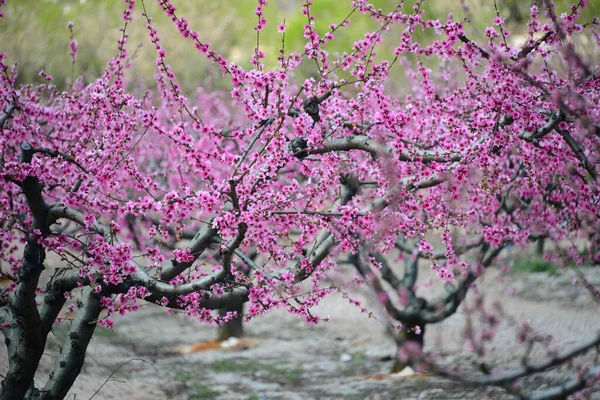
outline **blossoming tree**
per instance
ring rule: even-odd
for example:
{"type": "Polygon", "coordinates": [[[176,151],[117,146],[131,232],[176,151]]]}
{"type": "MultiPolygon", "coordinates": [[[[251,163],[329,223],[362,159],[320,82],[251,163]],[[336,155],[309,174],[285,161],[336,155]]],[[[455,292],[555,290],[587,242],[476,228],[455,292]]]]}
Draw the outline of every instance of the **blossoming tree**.
{"type": "MultiPolygon", "coordinates": [[[[306,45],[303,54],[280,50],[277,68],[266,68],[259,38],[267,22],[263,13],[267,0],[257,1],[256,45],[248,71],[226,59],[166,0],[157,1],[187,41],[214,63],[232,88],[229,94],[199,90],[187,98],[165,58],[167,50],[142,1],[127,0],[117,54],[108,63],[103,75],[87,86],[79,78],[65,91],[59,91],[48,74],[41,72],[45,84],[16,86],[17,67],[9,67],[1,55],[0,98],[3,112],[0,117],[0,241],[3,276],[13,282],[0,296],[0,320],[8,352],[9,370],[2,382],[0,399],[63,399],[80,371],[96,325],[112,326],[111,314],[136,311],[140,300],[181,311],[203,322],[223,324],[237,315],[211,312],[248,302],[247,319],[281,307],[316,324],[320,317],[310,310],[335,289],[321,280],[340,261],[350,260],[379,293],[387,311],[410,332],[453,314],[476,277],[509,242],[518,246],[541,236],[558,244],[570,258],[597,260],[599,200],[597,174],[600,121],[598,70],[578,55],[572,39],[598,26],[598,20],[581,22],[577,18],[587,2],[583,0],[559,17],[551,1],[532,7],[527,39],[519,46],[512,44],[500,13],[485,32],[486,40],[478,44],[466,35],[464,21],[425,19],[422,1],[383,11],[363,0],[350,2],[349,17],[322,30],[311,13],[312,1],[303,2],[306,45]],[[156,92],[128,90],[128,26],[139,21],[147,25],[149,41],[156,50],[156,92]],[[389,267],[389,253],[396,247],[426,261],[450,290],[440,302],[425,302],[412,292],[417,268],[410,261],[401,280],[389,267]],[[74,313],[70,333],[44,386],[35,388],[33,379],[51,328],[65,309],[74,313]],[[332,56],[326,47],[356,14],[364,14],[378,23],[379,29],[368,33],[344,53],[332,56]],[[401,97],[387,87],[394,69],[404,69],[411,85],[401,97]],[[396,42],[393,60],[381,60],[376,53],[387,38],[396,42]],[[314,77],[297,83],[294,72],[302,63],[314,67],[314,77]],[[417,30],[432,31],[438,39],[424,45],[413,37],[417,30]],[[446,248],[441,256],[435,253],[426,236],[437,235],[446,248]],[[587,241],[589,254],[582,256],[573,242],[587,241]],[[472,249],[480,249],[482,255],[474,261],[462,255],[472,249]],[[55,254],[56,265],[46,265],[47,253],[55,254]],[[435,73],[428,69],[428,59],[439,65],[435,73]],[[386,292],[380,276],[393,288],[386,292]],[[453,237],[451,230],[459,230],[463,237],[453,237]],[[398,305],[388,294],[399,294],[398,305]],[[405,240],[418,241],[415,250],[405,240]]],[[[74,39],[68,47],[74,63],[78,52],[74,39]]],[[[285,45],[285,26],[278,27],[285,45]]]]}

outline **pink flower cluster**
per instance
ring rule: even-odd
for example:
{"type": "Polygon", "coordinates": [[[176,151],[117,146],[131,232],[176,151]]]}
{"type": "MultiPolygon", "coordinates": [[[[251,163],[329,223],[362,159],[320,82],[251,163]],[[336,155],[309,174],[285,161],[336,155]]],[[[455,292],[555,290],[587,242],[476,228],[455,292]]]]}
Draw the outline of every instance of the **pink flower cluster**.
{"type": "MultiPolygon", "coordinates": [[[[358,253],[366,242],[373,252],[389,254],[399,236],[415,240],[439,278],[450,283],[463,276],[469,265],[455,249],[478,236],[489,246],[526,245],[530,239],[542,235],[560,246],[585,241],[600,249],[598,166],[600,162],[600,87],[599,72],[560,38],[587,34],[593,25],[578,21],[585,1],[554,19],[533,5],[526,44],[519,46],[508,40],[505,21],[498,15],[485,30],[485,44],[468,39],[463,21],[427,19],[420,3],[410,12],[398,7],[386,13],[365,1],[353,1],[350,8],[378,22],[379,29],[366,33],[339,57],[324,49],[351,18],[330,25],[323,35],[318,34],[310,0],[303,3],[305,48],[302,54],[281,52],[279,66],[266,70],[258,41],[249,70],[228,61],[166,0],[158,0],[163,11],[180,32],[230,81],[231,92],[197,90],[186,97],[166,59],[167,52],[152,17],[133,0],[126,1],[117,56],[109,61],[103,75],[85,86],[83,79],[65,92],[53,85],[51,76],[42,71],[38,83],[17,86],[16,72],[1,55],[0,94],[1,123],[0,148],[0,259],[18,271],[17,243],[27,240],[33,219],[21,187],[30,176],[43,182],[45,200],[81,212],[63,216],[40,243],[69,267],[78,270],[82,286],[98,287],[99,293],[122,284],[134,285],[128,291],[103,298],[108,313],[135,311],[138,299],[148,298],[153,288],[130,283],[142,272],[158,280],[165,269],[184,265],[186,269],[161,283],[180,289],[200,279],[202,288],[156,301],[164,305],[177,305],[189,315],[210,323],[218,320],[204,304],[247,289],[249,318],[280,307],[313,323],[320,319],[310,310],[333,290],[322,283],[345,254],[358,253]],[[156,52],[156,91],[130,90],[127,26],[134,23],[134,14],[142,13],[150,42],[156,52]],[[382,60],[378,52],[392,32],[398,32],[393,60],[382,60]],[[24,141],[37,149],[30,163],[19,162],[24,141]],[[407,78],[404,93],[390,90],[401,69],[407,78]],[[432,32],[436,39],[425,44],[417,40],[417,30],[432,32]],[[446,262],[439,263],[432,243],[440,238],[446,262]],[[311,68],[315,77],[297,80],[299,66],[311,68]],[[202,243],[204,231],[215,231],[201,251],[189,244],[202,243]],[[349,175],[357,180],[354,188],[343,179],[349,175]],[[430,70],[428,59],[434,59],[440,70],[430,70]],[[569,71],[549,67],[563,61],[569,71]],[[204,284],[208,276],[218,275],[213,284],[204,284]]],[[[258,0],[256,34],[265,33],[267,0],[258,0]]],[[[68,47],[73,62],[77,62],[77,43],[73,38],[68,47]]],[[[577,255],[576,245],[568,245],[570,254],[577,255]]]]}

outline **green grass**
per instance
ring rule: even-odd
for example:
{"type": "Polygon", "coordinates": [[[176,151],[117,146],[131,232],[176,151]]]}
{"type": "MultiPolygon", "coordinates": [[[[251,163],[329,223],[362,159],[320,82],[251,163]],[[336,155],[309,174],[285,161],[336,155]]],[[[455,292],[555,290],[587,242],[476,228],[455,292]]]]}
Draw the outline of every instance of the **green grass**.
{"type": "MultiPolygon", "coordinates": [[[[188,364],[183,368],[174,372],[172,376],[174,381],[183,383],[189,388],[185,390],[191,399],[210,399],[218,396],[219,392],[200,382],[206,377],[197,371],[210,370],[215,374],[226,373],[233,373],[240,376],[252,377],[254,380],[256,372],[262,372],[260,379],[268,381],[275,381],[284,385],[296,386],[302,383],[304,376],[304,371],[301,365],[289,365],[270,363],[266,363],[248,359],[240,358],[228,358],[218,360],[210,364],[198,363],[200,364],[188,364]]],[[[176,393],[165,393],[171,397],[176,393]]],[[[251,395],[248,400],[254,399],[251,395]]]]}
{"type": "MultiPolygon", "coordinates": [[[[74,36],[79,44],[79,54],[75,64],[75,77],[86,73],[88,82],[100,76],[108,60],[117,54],[116,41],[122,36],[119,30],[123,25],[122,14],[124,7],[123,0],[20,0],[7,3],[3,10],[6,16],[0,25],[0,40],[3,50],[8,56],[7,65],[19,60],[20,82],[43,82],[37,75],[41,68],[55,77],[54,83],[64,89],[71,74],[71,62],[67,48],[70,38],[67,22],[74,21],[74,36]]],[[[195,1],[175,0],[178,15],[189,20],[191,28],[200,32],[200,40],[212,43],[215,50],[230,60],[247,68],[255,47],[256,2],[235,0],[203,2],[201,8],[195,1]]],[[[212,79],[212,86],[230,87],[219,79],[220,73],[204,56],[194,49],[193,41],[182,38],[176,27],[154,1],[146,1],[146,7],[167,51],[167,60],[185,90],[192,93],[197,83],[212,79]]],[[[260,48],[265,52],[267,69],[275,67],[282,36],[277,31],[277,25],[286,20],[285,51],[303,52],[306,41],[303,34],[307,18],[301,12],[301,2],[273,2],[265,10],[268,25],[260,36],[260,48]]],[[[149,40],[139,1],[134,14],[134,21],[127,26],[129,55],[137,54],[132,61],[136,70],[127,72],[136,79],[140,78],[153,84],[155,51],[149,40]]],[[[369,31],[377,30],[380,24],[360,13],[353,13],[350,26],[336,31],[334,40],[324,47],[331,55],[351,50],[353,43],[369,31]]],[[[311,15],[316,18],[315,29],[322,35],[329,30],[329,24],[338,24],[350,13],[349,1],[318,0],[311,9],[311,15]]],[[[500,11],[514,36],[527,32],[523,19],[528,17],[532,1],[506,0],[500,2],[500,11]]],[[[475,18],[470,26],[477,32],[472,39],[485,43],[482,33],[495,15],[493,2],[482,0],[465,0],[475,18]]],[[[424,18],[444,20],[451,10],[456,21],[461,21],[465,16],[460,0],[445,2],[432,2],[423,6],[424,18]]],[[[399,33],[404,27],[395,25],[377,50],[377,58],[393,58],[393,49],[397,46],[399,33]]],[[[581,22],[585,22],[600,14],[600,2],[591,0],[582,13],[581,22]]],[[[439,38],[432,29],[415,31],[415,38],[425,45],[439,38]]],[[[371,0],[373,4],[387,14],[396,7],[398,0],[371,0]]],[[[299,82],[316,72],[310,62],[301,67],[299,82]]],[[[557,0],[557,15],[567,10],[574,0],[557,0]]],[[[423,58],[433,69],[439,62],[437,58],[423,58]]],[[[412,12],[413,2],[406,2],[404,12],[412,12]]],[[[403,77],[401,67],[390,71],[403,77]]]]}
{"type": "MultiPolygon", "coordinates": [[[[262,363],[247,359],[242,359],[230,358],[228,359],[222,359],[208,365],[202,364],[195,365],[191,364],[186,366],[186,368],[177,371],[172,375],[175,381],[184,383],[189,387],[186,391],[190,399],[212,399],[218,396],[220,393],[202,382],[205,377],[197,372],[203,369],[210,369],[215,373],[232,373],[252,375],[259,371],[265,371],[267,379],[273,379],[281,383],[292,385],[297,385],[301,383],[303,378],[303,369],[301,365],[291,366],[280,365],[271,363],[262,363]]],[[[177,393],[173,392],[165,393],[168,397],[172,397],[177,393]]],[[[258,397],[250,395],[247,400],[254,400],[258,397]]]]}
{"type": "Polygon", "coordinates": [[[112,339],[116,338],[118,335],[118,333],[111,329],[106,328],[102,327],[97,327],[94,331],[94,336],[97,337],[112,339]]]}
{"type": "Polygon", "coordinates": [[[257,362],[254,360],[229,358],[231,359],[224,359],[216,361],[209,366],[214,372],[219,373],[232,372],[253,373],[261,371],[268,372],[269,374],[282,376],[289,380],[295,380],[300,373],[302,368],[298,366],[291,368],[291,369],[283,365],[279,365],[271,363],[263,363],[257,362]]]}
{"type": "Polygon", "coordinates": [[[550,276],[554,276],[559,274],[558,270],[556,266],[542,259],[520,259],[515,261],[512,271],[516,273],[546,273],[550,276]]]}
{"type": "Polygon", "coordinates": [[[260,365],[253,361],[248,360],[244,359],[222,359],[214,363],[210,366],[214,371],[218,373],[227,372],[255,372],[262,369],[260,365]]]}
{"type": "Polygon", "coordinates": [[[303,371],[302,367],[299,365],[293,368],[289,369],[287,369],[283,375],[283,376],[290,384],[294,385],[298,385],[302,380],[303,371]]]}
{"type": "Polygon", "coordinates": [[[281,365],[270,363],[262,363],[246,359],[236,359],[225,359],[219,360],[209,366],[216,373],[234,372],[250,374],[253,374],[260,371],[266,372],[268,376],[276,379],[281,380],[293,385],[299,384],[302,380],[303,370],[301,365],[291,366],[281,365]]]}
{"type": "Polygon", "coordinates": [[[48,335],[46,343],[46,351],[54,353],[58,353],[62,347],[66,342],[70,328],[70,325],[66,323],[61,323],[53,326],[52,332],[48,335]]]}
{"type": "MultiPolygon", "coordinates": [[[[215,398],[219,393],[206,384],[202,383],[202,375],[197,372],[197,370],[181,370],[176,372],[174,376],[174,380],[179,382],[190,383],[192,386],[189,393],[189,399],[199,400],[202,399],[211,399],[215,398]]],[[[172,396],[174,393],[167,393],[168,396],[172,396]]]]}
{"type": "Polygon", "coordinates": [[[219,393],[215,391],[209,386],[201,384],[197,384],[194,389],[194,392],[191,393],[190,398],[190,399],[194,400],[205,399],[212,399],[216,397],[219,393]]]}
{"type": "Polygon", "coordinates": [[[351,354],[351,359],[346,365],[343,372],[347,375],[355,375],[359,373],[364,367],[365,359],[365,355],[361,352],[355,352],[351,354]]]}

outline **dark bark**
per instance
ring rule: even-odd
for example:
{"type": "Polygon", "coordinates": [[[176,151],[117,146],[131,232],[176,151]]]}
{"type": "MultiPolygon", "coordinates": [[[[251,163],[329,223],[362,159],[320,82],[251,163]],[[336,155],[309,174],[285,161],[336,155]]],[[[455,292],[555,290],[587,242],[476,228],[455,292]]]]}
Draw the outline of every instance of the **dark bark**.
{"type": "Polygon", "coordinates": [[[27,391],[32,384],[36,370],[44,348],[43,334],[39,316],[35,303],[35,290],[42,267],[38,265],[31,265],[25,260],[22,269],[28,269],[32,271],[22,279],[15,290],[10,296],[7,307],[9,326],[3,330],[8,354],[9,369],[2,383],[0,394],[0,400],[19,400],[23,399],[27,391]]]}

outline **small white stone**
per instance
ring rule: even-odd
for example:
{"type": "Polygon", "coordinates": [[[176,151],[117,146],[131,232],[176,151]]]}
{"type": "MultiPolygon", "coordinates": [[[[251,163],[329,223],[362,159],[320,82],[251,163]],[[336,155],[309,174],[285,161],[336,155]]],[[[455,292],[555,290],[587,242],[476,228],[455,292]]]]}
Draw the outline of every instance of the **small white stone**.
{"type": "Polygon", "coordinates": [[[401,371],[396,374],[397,376],[402,377],[406,377],[415,375],[415,371],[412,368],[407,366],[401,371]]]}
{"type": "Polygon", "coordinates": [[[235,337],[232,337],[222,342],[221,343],[221,348],[232,348],[238,345],[240,341],[239,340],[239,339],[235,337]]]}

